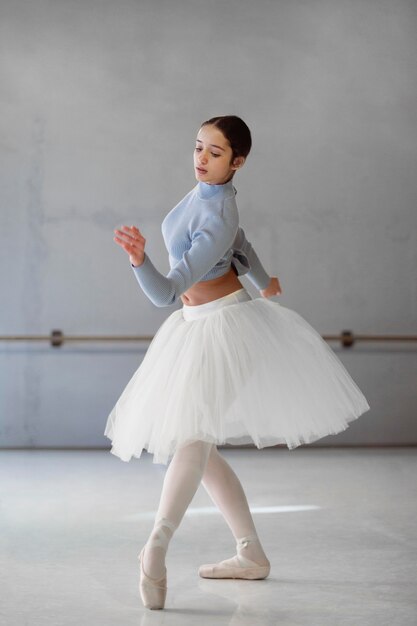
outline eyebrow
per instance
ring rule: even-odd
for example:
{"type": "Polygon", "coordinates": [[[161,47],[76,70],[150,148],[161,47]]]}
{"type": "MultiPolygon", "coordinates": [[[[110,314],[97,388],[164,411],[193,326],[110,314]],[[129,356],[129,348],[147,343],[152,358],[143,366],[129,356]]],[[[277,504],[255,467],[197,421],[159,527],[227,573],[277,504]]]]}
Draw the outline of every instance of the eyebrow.
{"type": "MultiPolygon", "coordinates": [[[[213,147],[223,150],[221,151],[225,151],[225,149],[220,146],[214,144],[210,144],[212,148],[213,147]]],[[[196,142],[203,143],[201,140],[196,139],[196,142]]]]}

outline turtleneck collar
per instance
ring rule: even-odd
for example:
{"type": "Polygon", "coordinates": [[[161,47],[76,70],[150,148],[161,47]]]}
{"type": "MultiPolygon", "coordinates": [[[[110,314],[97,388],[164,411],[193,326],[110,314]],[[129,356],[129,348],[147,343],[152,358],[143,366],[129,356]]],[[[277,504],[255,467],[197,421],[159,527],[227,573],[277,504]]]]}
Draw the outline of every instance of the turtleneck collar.
{"type": "Polygon", "coordinates": [[[208,199],[220,193],[223,197],[234,196],[237,192],[233,185],[233,181],[232,179],[226,183],[222,184],[211,184],[200,181],[198,182],[196,187],[198,196],[203,199],[208,199]]]}

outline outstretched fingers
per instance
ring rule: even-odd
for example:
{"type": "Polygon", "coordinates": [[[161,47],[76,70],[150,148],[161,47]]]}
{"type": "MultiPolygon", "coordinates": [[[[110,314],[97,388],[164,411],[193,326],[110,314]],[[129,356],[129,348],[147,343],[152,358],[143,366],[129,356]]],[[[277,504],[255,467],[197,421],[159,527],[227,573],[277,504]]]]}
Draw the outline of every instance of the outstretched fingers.
{"type": "Polygon", "coordinates": [[[114,232],[115,236],[113,237],[113,241],[122,248],[132,257],[134,261],[143,260],[144,249],[146,240],[140,231],[136,226],[121,226],[120,228],[116,228],[114,232]]]}

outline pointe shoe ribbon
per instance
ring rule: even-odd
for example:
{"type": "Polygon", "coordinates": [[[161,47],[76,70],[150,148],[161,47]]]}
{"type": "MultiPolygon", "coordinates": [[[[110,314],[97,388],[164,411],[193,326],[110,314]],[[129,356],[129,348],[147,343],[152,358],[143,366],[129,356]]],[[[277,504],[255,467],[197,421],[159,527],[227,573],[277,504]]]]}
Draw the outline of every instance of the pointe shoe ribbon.
{"type": "Polygon", "coordinates": [[[163,576],[159,579],[150,578],[145,572],[143,568],[143,553],[145,548],[144,546],[138,557],[140,564],[140,577],[139,590],[142,601],[145,607],[151,609],[164,609],[167,590],[166,568],[163,576]]]}
{"type": "Polygon", "coordinates": [[[260,565],[238,553],[240,549],[246,547],[253,540],[252,537],[246,537],[238,540],[236,547],[238,552],[236,556],[230,559],[225,560],[215,564],[207,564],[200,566],[198,573],[201,578],[226,578],[254,580],[266,578],[270,572],[270,565],[260,565]]]}

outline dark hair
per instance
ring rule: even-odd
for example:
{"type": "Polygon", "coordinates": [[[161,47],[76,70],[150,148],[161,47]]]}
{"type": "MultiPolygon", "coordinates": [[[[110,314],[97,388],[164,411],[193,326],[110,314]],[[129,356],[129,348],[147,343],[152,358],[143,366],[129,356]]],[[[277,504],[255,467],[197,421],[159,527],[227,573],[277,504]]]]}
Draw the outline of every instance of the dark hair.
{"type": "Polygon", "coordinates": [[[216,126],[223,134],[228,141],[232,149],[232,160],[237,157],[241,156],[246,157],[250,151],[252,143],[250,130],[244,121],[240,118],[234,115],[226,115],[224,116],[217,116],[205,121],[201,126],[210,125],[216,126]]]}

